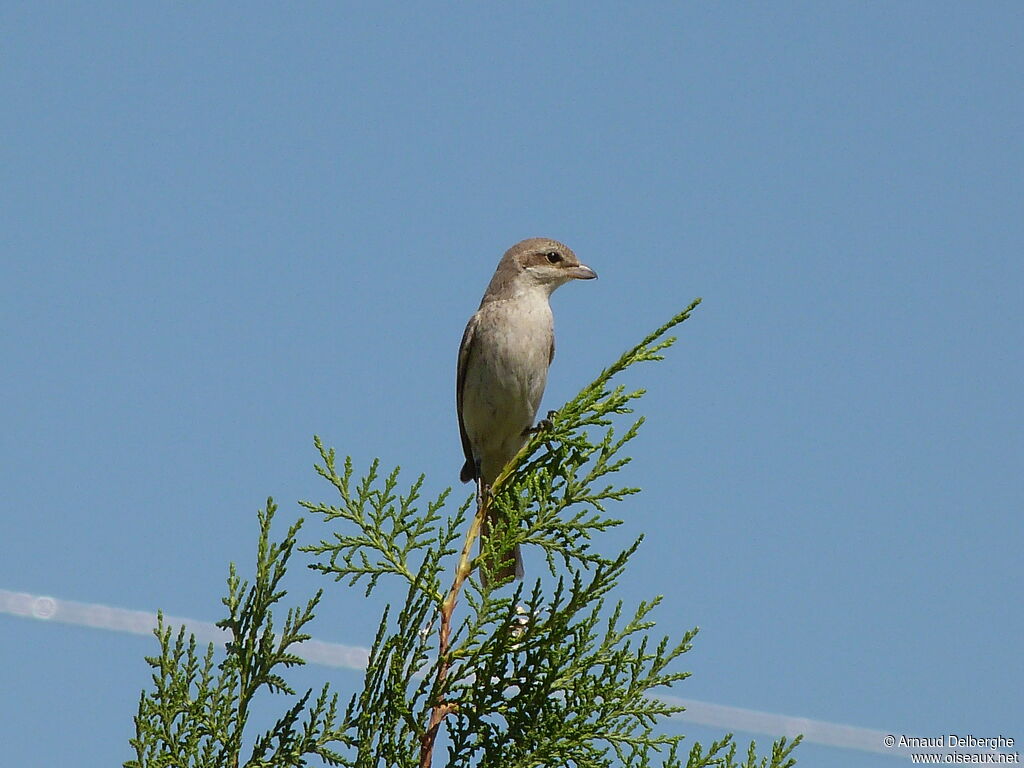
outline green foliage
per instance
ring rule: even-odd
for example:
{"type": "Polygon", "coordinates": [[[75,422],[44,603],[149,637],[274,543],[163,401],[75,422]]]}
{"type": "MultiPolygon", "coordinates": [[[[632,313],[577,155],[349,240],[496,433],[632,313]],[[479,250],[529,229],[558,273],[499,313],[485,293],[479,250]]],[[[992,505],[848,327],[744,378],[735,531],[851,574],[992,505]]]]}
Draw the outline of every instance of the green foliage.
{"type": "Polygon", "coordinates": [[[394,469],[378,486],[380,462],[374,459],[363,479],[353,484],[354,467],[351,458],[346,458],[341,476],[337,471],[335,451],[325,449],[318,436],[313,441],[324,463],[316,466],[317,472],[334,486],[340,497],[340,506],[300,502],[303,506],[320,515],[329,523],[344,521],[352,524],[357,531],[337,530],[331,540],[302,549],[328,559],[314,563],[313,569],[353,585],[365,578],[367,582],[365,594],[370,595],[382,575],[397,575],[410,584],[417,583],[421,591],[432,592],[438,607],[442,600],[441,579],[445,571],[444,558],[455,553],[454,544],[459,540],[469,500],[447,523],[443,523],[441,513],[451,489],[446,489],[421,512],[415,507],[425,477],[421,474],[403,497],[396,494],[400,470],[394,469]],[[410,563],[413,556],[427,557],[419,566],[410,563]]]}
{"type": "Polygon", "coordinates": [[[249,702],[261,688],[290,696],[294,702],[271,730],[252,739],[251,766],[306,765],[308,759],[350,767],[430,766],[436,753],[446,752],[446,766],[519,766],[638,767],[790,768],[796,742],[776,741],[770,755],[758,758],[752,743],[742,763],[730,735],[705,748],[695,743],[684,763],[679,753],[682,736],[663,732],[664,719],[683,709],[657,698],[657,692],[686,678],[675,666],[696,635],[696,628],[674,641],[650,636],[659,596],[629,608],[611,595],[641,540],[614,556],[601,555],[594,544],[602,532],[621,523],[607,514],[607,506],[638,492],[613,478],[630,460],[619,453],[638,432],[642,418],[618,424],[641,394],[611,381],[635,363],[657,360],[674,339],[665,335],[689,316],[699,299],[625,354],[549,419],[495,483],[487,502],[506,523],[492,532],[478,557],[471,555],[483,514],[468,501],[447,511],[450,489],[423,503],[421,475],[403,491],[398,469],[383,475],[376,460],[359,479],[349,458],[339,468],[334,450],[314,441],[322,462],[315,467],[337,495],[331,503],[300,502],[332,527],[330,537],[301,548],[312,556],[311,568],[350,587],[362,583],[369,598],[384,578],[406,585],[403,605],[383,610],[362,685],[338,719],[336,697],[326,687],[311,705],[311,690],[297,698],[279,670],[302,662],[292,646],[302,641],[320,595],[289,613],[279,634],[272,630],[270,608],[286,595],[280,584],[300,526],[294,525],[281,544],[270,544],[271,504],[263,515],[254,587],[240,582],[232,566],[226,605],[230,616],[219,624],[231,633],[224,662],[214,670],[212,647],[200,661],[191,642],[160,625],[161,656],[152,659],[155,689],[142,697],[133,744],[139,757],[125,766],[239,765],[249,702]],[[534,574],[532,583],[491,584],[472,575],[515,543],[537,547],[545,554],[548,574],[534,574]]]}
{"type": "Polygon", "coordinates": [[[124,763],[125,768],[223,768],[227,766],[304,766],[312,755],[331,765],[342,764],[332,746],[352,745],[337,725],[337,698],[326,685],[311,704],[312,689],[300,696],[269,729],[253,738],[248,760],[240,761],[250,705],[261,689],[296,696],[279,670],[305,663],[291,648],[311,637],[302,630],[313,618],[319,592],[302,607],[289,609],[280,632],[275,634],[272,609],[287,594],[281,585],[302,521],[295,523],[280,544],[270,541],[270,526],[277,507],[268,499],[266,510],[259,513],[260,531],[255,580],[252,585],[240,580],[232,563],[228,580],[228,595],[223,601],[229,616],[216,624],[229,632],[222,663],[215,665],[213,643],[200,657],[194,635],[187,636],[183,627],[175,635],[160,614],[155,634],[160,644],[160,655],[145,659],[154,669],[152,691],[142,693],[135,721],[137,735],[130,740],[137,757],[124,763]]]}
{"type": "MultiPolygon", "coordinates": [[[[752,741],[749,745],[743,762],[737,762],[737,744],[733,741],[731,733],[714,742],[705,750],[699,742],[692,747],[686,764],[686,768],[789,768],[797,762],[790,756],[801,740],[799,736],[792,741],[782,738],[772,744],[771,755],[758,758],[755,745],[752,741]]],[[[680,768],[683,764],[677,760],[676,762],[666,762],[665,768],[680,768]]]]}

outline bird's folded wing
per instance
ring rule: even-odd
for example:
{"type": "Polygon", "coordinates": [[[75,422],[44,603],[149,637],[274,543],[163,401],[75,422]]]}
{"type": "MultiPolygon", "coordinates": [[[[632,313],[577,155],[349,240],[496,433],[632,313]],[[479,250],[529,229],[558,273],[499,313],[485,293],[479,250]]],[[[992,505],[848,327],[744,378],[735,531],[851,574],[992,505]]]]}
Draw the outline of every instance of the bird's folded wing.
{"type": "MultiPolygon", "coordinates": [[[[469,361],[474,349],[474,339],[478,318],[476,313],[470,319],[466,326],[459,350],[457,369],[457,413],[461,440],[467,464],[475,470],[475,463],[470,442],[466,432],[463,417],[463,394],[469,361]]],[[[463,482],[473,478],[466,478],[463,470],[463,482]]]]}

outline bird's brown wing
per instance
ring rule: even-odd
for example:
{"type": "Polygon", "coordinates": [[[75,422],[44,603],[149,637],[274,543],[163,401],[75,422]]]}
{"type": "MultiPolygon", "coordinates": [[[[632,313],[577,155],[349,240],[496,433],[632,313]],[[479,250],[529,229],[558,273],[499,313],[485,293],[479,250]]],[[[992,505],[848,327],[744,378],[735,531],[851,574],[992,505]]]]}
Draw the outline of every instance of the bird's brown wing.
{"type": "Polygon", "coordinates": [[[475,313],[470,319],[465,329],[459,349],[457,369],[457,413],[461,440],[464,451],[466,462],[461,471],[460,478],[462,482],[468,482],[476,478],[476,466],[470,442],[464,426],[463,415],[463,394],[469,359],[473,351],[474,336],[477,323],[477,317],[475,313]]]}

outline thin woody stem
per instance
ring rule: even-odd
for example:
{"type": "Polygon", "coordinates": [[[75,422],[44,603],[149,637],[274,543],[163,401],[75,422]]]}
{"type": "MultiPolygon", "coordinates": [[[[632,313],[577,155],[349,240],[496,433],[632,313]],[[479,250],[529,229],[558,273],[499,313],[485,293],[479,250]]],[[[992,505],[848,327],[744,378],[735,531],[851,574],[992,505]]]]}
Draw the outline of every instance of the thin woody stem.
{"type": "Polygon", "coordinates": [[[496,490],[506,482],[515,470],[524,454],[529,453],[533,445],[530,440],[506,466],[488,490],[478,479],[478,499],[477,510],[467,532],[452,584],[441,606],[439,629],[438,662],[434,688],[438,693],[438,698],[432,708],[426,731],[421,738],[420,768],[431,768],[433,749],[441,723],[447,715],[456,710],[458,705],[445,701],[444,687],[450,667],[449,651],[452,626],[452,618],[460,590],[473,569],[472,548],[480,533],[488,508],[496,490]]]}
{"type": "Polygon", "coordinates": [[[427,728],[421,739],[420,768],[431,768],[433,748],[440,725],[444,718],[455,709],[455,705],[446,701],[443,690],[450,666],[449,652],[453,613],[460,590],[472,571],[472,547],[479,535],[488,505],[488,495],[484,492],[478,492],[478,500],[477,511],[472,520],[461,552],[454,579],[441,607],[439,629],[438,664],[434,687],[438,694],[438,699],[432,708],[427,728]]]}

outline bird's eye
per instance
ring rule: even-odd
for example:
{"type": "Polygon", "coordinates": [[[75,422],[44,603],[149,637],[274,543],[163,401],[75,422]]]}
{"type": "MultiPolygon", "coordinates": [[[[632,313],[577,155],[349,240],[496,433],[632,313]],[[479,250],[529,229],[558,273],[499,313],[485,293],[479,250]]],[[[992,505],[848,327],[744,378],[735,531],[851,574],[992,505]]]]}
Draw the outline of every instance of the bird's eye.
{"type": "Polygon", "coordinates": [[[549,263],[556,264],[562,261],[562,256],[557,251],[547,252],[546,257],[549,263]]]}

